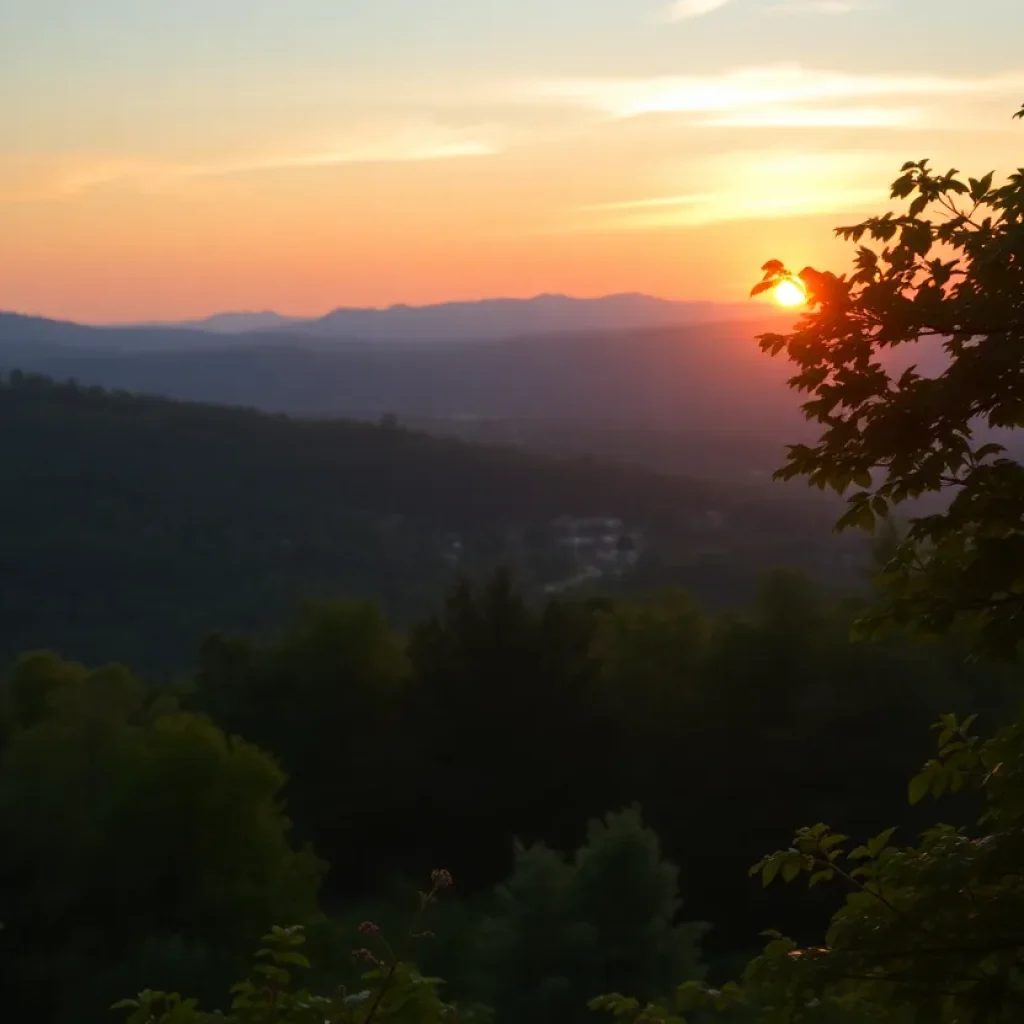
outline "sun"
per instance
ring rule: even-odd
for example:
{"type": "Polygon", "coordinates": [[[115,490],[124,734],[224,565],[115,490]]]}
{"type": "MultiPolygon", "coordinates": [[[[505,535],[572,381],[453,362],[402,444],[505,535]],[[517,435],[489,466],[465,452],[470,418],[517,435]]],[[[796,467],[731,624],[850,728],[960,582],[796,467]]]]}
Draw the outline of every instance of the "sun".
{"type": "Polygon", "coordinates": [[[791,278],[786,278],[778,283],[772,291],[776,302],[785,307],[794,307],[804,304],[807,298],[805,290],[798,282],[791,278]]]}

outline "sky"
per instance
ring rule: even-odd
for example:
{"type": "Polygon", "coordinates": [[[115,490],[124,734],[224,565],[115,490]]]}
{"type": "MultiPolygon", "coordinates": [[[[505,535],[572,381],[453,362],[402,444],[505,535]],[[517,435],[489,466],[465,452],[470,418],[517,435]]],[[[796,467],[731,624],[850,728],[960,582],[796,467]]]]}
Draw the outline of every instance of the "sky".
{"type": "Polygon", "coordinates": [[[976,175],[1024,165],[1024,124],[1010,118],[1024,101],[1024,2],[1015,0],[638,0],[0,0],[0,308],[94,323],[186,318],[244,308],[314,316],[341,305],[373,306],[557,292],[585,296],[632,290],[682,299],[742,300],[767,258],[842,270],[850,252],[830,230],[889,208],[888,186],[905,160],[927,157],[976,175]]]}

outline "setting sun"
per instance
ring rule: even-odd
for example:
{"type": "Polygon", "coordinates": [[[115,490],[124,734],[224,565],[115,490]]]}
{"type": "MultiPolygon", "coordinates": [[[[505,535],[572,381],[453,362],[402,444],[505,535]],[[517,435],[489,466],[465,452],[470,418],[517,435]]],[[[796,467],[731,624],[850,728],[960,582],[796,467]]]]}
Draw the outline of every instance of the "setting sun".
{"type": "Polygon", "coordinates": [[[785,307],[793,307],[803,304],[806,300],[806,293],[802,286],[793,279],[787,279],[780,282],[774,289],[773,294],[776,302],[785,307]]]}

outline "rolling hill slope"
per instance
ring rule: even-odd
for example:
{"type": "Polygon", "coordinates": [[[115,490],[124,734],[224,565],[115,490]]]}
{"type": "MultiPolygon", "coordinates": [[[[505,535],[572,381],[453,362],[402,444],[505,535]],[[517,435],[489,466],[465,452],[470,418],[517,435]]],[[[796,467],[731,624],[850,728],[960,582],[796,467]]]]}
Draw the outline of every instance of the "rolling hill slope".
{"type": "Polygon", "coordinates": [[[789,371],[782,361],[762,357],[753,340],[754,326],[748,323],[716,323],[690,327],[552,334],[482,342],[422,343],[327,342],[298,335],[286,341],[270,334],[234,335],[228,344],[215,335],[171,329],[98,329],[36,321],[23,322],[0,320],[0,369],[25,369],[62,379],[182,399],[242,405],[299,415],[377,417],[383,414],[437,418],[484,417],[590,419],[596,416],[626,424],[657,424],[689,429],[722,427],[785,435],[799,425],[798,400],[783,386],[789,371]]]}
{"type": "Polygon", "coordinates": [[[558,516],[614,516],[646,537],[650,559],[669,563],[710,551],[726,552],[752,574],[767,562],[828,561],[836,556],[828,529],[833,510],[819,502],[768,495],[763,490],[708,484],[584,460],[557,460],[361,423],[294,420],[251,411],[118,395],[16,374],[0,388],[0,462],[4,467],[5,502],[0,507],[0,657],[39,645],[92,661],[118,656],[144,669],[186,666],[200,638],[210,630],[275,626],[302,598],[356,595],[378,599],[400,623],[425,612],[459,572],[478,572],[500,563],[512,563],[532,586],[544,585],[549,521],[558,516]]]}

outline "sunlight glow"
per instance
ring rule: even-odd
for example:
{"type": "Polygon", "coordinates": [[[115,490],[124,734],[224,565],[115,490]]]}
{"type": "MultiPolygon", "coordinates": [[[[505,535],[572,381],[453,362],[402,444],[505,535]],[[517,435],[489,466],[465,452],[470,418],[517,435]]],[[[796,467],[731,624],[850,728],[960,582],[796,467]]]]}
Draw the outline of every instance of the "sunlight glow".
{"type": "Polygon", "coordinates": [[[795,307],[803,304],[806,300],[806,293],[803,287],[793,279],[785,279],[775,286],[773,293],[776,302],[783,307],[795,307]]]}

